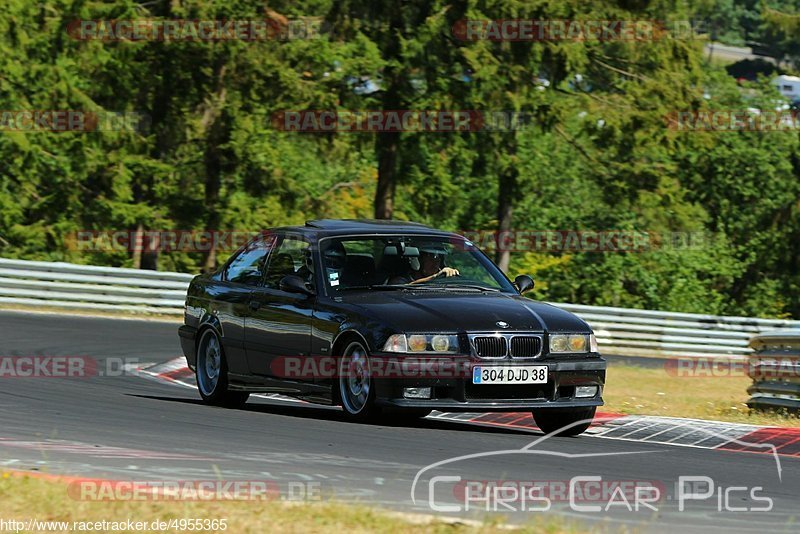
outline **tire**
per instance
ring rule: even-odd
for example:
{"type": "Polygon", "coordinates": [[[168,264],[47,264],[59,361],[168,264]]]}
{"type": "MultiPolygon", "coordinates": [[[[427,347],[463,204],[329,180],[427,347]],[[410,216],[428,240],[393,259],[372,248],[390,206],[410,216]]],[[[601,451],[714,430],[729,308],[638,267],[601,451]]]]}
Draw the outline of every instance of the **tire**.
{"type": "Polygon", "coordinates": [[[589,428],[596,411],[596,407],[591,407],[587,408],[545,408],[534,410],[532,412],[533,417],[538,427],[546,434],[550,434],[560,436],[576,436],[582,433],[589,428]],[[580,421],[584,423],[576,424],[580,421]]]}
{"type": "Polygon", "coordinates": [[[369,355],[363,344],[357,341],[352,341],[346,347],[339,362],[338,397],[346,418],[352,421],[359,422],[376,421],[382,414],[381,408],[375,405],[375,394],[374,381],[370,375],[370,366],[369,355]]]}
{"type": "Polygon", "coordinates": [[[228,390],[228,369],[224,351],[218,336],[210,327],[202,332],[198,345],[195,373],[198,390],[204,402],[210,405],[233,408],[241,407],[246,403],[249,397],[249,393],[232,391],[228,390]]]}

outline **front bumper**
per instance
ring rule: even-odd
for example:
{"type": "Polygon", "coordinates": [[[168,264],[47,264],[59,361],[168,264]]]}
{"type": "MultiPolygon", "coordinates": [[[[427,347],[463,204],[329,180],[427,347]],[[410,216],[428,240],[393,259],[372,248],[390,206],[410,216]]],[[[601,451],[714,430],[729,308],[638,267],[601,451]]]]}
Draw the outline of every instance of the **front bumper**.
{"type": "MultiPolygon", "coordinates": [[[[388,407],[411,409],[433,409],[452,412],[465,411],[525,411],[542,408],[579,408],[603,405],[602,392],[605,381],[607,361],[597,355],[587,357],[562,359],[541,359],[522,361],[487,361],[472,359],[469,365],[546,365],[548,369],[548,382],[541,384],[506,385],[472,384],[471,373],[466,376],[446,377],[375,378],[376,404],[388,407]],[[404,388],[431,388],[432,398],[427,399],[404,398],[404,388]],[[598,386],[597,395],[589,398],[578,398],[574,397],[576,386],[598,386]]],[[[381,358],[394,358],[402,365],[403,356],[384,354],[375,355],[381,358]]]]}

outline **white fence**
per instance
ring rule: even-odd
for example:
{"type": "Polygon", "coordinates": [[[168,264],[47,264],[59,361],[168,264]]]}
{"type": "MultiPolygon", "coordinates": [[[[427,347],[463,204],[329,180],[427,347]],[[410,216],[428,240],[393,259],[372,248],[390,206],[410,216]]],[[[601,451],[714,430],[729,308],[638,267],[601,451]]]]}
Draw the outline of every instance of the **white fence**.
{"type": "MultiPolygon", "coordinates": [[[[38,262],[0,259],[0,304],[92,310],[156,313],[182,315],[186,289],[191,278],[191,274],[78,265],[66,263],[38,262]]],[[[782,328],[800,328],[800,321],[762,319],[745,317],[719,316],[555,303],[559,307],[577,314],[593,326],[602,354],[661,357],[680,356],[694,357],[715,356],[735,358],[746,357],[752,350],[747,343],[754,334],[782,328]]]]}

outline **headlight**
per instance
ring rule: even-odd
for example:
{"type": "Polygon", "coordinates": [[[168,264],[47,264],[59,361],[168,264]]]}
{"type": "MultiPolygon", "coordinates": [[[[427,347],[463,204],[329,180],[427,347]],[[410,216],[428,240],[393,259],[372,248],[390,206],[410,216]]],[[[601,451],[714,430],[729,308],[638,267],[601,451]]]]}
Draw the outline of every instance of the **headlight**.
{"type": "Polygon", "coordinates": [[[585,352],[587,348],[587,341],[586,336],[580,335],[570,335],[568,338],[568,343],[569,347],[572,352],[585,352]]]}
{"type": "Polygon", "coordinates": [[[449,351],[451,346],[458,344],[451,343],[450,336],[444,335],[436,335],[431,338],[431,342],[430,342],[432,349],[436,352],[445,352],[449,351]]]}
{"type": "Polygon", "coordinates": [[[408,350],[411,352],[423,352],[427,349],[428,343],[426,336],[422,335],[412,335],[407,337],[408,341],[408,350]]]}
{"type": "Polygon", "coordinates": [[[567,336],[563,335],[554,335],[550,337],[550,352],[566,352],[568,347],[567,342],[567,336]]]}
{"type": "Polygon", "coordinates": [[[383,352],[410,353],[457,353],[459,345],[457,335],[445,334],[394,334],[388,338],[383,348],[383,352]]]}
{"type": "Polygon", "coordinates": [[[589,335],[583,334],[555,334],[549,336],[550,353],[584,353],[589,352],[589,348],[590,344],[589,335]]]}

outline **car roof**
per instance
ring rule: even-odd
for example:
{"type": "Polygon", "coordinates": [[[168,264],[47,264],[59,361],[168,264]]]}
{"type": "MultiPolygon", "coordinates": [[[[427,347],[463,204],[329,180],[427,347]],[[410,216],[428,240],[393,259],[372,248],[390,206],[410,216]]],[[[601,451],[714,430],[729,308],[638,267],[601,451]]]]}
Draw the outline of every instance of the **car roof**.
{"type": "Polygon", "coordinates": [[[319,237],[326,237],[339,235],[362,234],[409,234],[438,235],[450,237],[459,235],[447,231],[439,230],[423,224],[407,221],[360,219],[320,219],[307,221],[305,226],[290,226],[275,228],[274,232],[290,232],[315,235],[319,237]]]}

